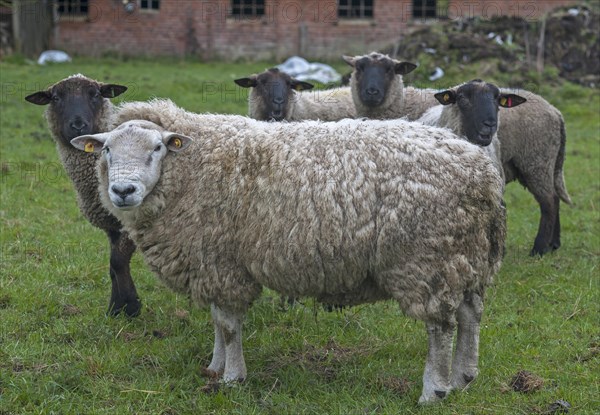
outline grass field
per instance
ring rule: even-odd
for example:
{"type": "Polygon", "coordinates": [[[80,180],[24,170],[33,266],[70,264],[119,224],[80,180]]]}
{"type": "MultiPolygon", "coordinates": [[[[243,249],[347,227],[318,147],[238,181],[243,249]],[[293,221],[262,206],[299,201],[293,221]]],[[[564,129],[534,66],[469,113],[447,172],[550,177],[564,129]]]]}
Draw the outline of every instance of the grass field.
{"type": "MultiPolygon", "coordinates": [[[[237,88],[231,80],[265,69],[270,63],[237,64],[136,60],[76,60],[72,64],[41,67],[16,60],[1,63],[0,175],[0,414],[401,414],[540,414],[548,412],[552,403],[560,399],[570,402],[574,414],[600,414],[600,280],[600,90],[542,78],[535,89],[563,112],[567,125],[566,183],[575,205],[562,207],[562,249],[541,259],[528,257],[539,220],[538,207],[530,194],[515,183],[506,188],[509,228],[505,263],[488,295],[481,336],[480,376],[467,392],[453,393],[443,404],[425,408],[417,406],[426,352],[426,335],[423,323],[404,317],[393,301],[328,313],[309,299],[286,311],[280,310],[279,296],[268,290],[252,308],[245,323],[244,340],[249,377],[244,385],[214,390],[199,370],[210,361],[213,334],[209,311],[192,307],[186,299],[161,286],[136,253],[132,273],[144,306],[139,318],[106,317],[109,293],[108,248],[104,233],[92,227],[77,210],[74,193],[58,159],[40,107],[25,102],[23,97],[77,71],[99,80],[128,85],[131,90],[115,101],[169,97],[188,110],[244,114],[246,110],[246,91],[237,88]],[[521,370],[528,370],[544,382],[528,394],[511,390],[511,378],[521,370]]],[[[476,77],[480,67],[449,71],[440,88],[476,77]]],[[[510,79],[491,73],[485,79],[506,84],[510,79]]]]}

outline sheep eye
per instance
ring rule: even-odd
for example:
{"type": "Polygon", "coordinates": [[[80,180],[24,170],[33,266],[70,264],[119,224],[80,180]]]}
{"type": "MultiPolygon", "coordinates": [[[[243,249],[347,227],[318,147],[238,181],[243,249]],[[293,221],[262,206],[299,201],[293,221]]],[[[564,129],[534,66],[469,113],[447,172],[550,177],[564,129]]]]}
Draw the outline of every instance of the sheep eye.
{"type": "Polygon", "coordinates": [[[60,97],[58,95],[54,94],[51,98],[53,102],[58,102],[60,101],[60,97]]]}
{"type": "Polygon", "coordinates": [[[156,146],[154,150],[154,152],[158,152],[161,151],[162,146],[160,144],[156,146]]]}

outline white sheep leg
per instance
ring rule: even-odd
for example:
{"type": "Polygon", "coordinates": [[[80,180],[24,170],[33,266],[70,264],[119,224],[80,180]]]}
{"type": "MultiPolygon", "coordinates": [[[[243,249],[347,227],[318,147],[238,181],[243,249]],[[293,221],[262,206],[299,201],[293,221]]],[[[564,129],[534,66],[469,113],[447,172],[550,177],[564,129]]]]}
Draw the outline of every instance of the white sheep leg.
{"type": "Polygon", "coordinates": [[[239,313],[234,313],[220,308],[211,304],[211,312],[215,328],[215,340],[213,353],[213,357],[208,369],[217,373],[223,373],[222,380],[227,383],[236,381],[241,382],[246,378],[247,373],[242,346],[242,326],[243,314],[239,313]]]}
{"type": "Polygon", "coordinates": [[[214,344],[212,358],[211,362],[207,368],[208,374],[212,377],[216,377],[220,375],[224,372],[225,366],[225,346],[222,329],[220,327],[217,323],[218,319],[216,315],[218,312],[216,306],[211,304],[211,313],[213,321],[214,327],[214,344]]]}
{"type": "Polygon", "coordinates": [[[450,369],[452,357],[452,346],[454,331],[454,325],[448,324],[438,324],[428,323],[427,326],[429,347],[427,357],[423,379],[423,388],[421,396],[419,400],[419,404],[431,403],[444,399],[451,390],[450,381],[450,369]]]}
{"type": "Polygon", "coordinates": [[[478,358],[479,342],[480,322],[483,310],[483,303],[482,298],[477,294],[468,292],[457,310],[457,318],[458,324],[456,348],[452,364],[452,379],[451,384],[453,389],[460,389],[464,388],[478,376],[478,358]]]}

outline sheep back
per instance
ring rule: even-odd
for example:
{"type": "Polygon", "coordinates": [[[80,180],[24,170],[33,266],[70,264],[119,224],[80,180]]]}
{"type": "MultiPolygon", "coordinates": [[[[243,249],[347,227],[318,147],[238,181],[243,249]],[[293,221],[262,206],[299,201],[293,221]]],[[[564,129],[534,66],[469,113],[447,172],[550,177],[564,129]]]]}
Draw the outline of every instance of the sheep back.
{"type": "Polygon", "coordinates": [[[315,90],[299,92],[294,92],[294,97],[291,104],[290,116],[286,118],[290,121],[315,120],[328,121],[337,121],[346,118],[356,118],[356,111],[352,97],[350,87],[337,88],[321,90],[315,90]]]}

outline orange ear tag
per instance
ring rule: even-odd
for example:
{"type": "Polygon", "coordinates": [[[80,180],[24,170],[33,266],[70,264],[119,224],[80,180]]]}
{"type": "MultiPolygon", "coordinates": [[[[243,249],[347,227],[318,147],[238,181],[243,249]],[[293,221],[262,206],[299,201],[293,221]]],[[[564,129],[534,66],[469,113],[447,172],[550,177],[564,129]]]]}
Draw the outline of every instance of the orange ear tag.
{"type": "Polygon", "coordinates": [[[182,144],[182,142],[180,138],[174,138],[173,141],[173,145],[177,148],[181,148],[182,144]]]}
{"type": "Polygon", "coordinates": [[[87,141],[84,146],[84,151],[88,153],[94,152],[94,146],[93,142],[89,141],[87,141]]]}

